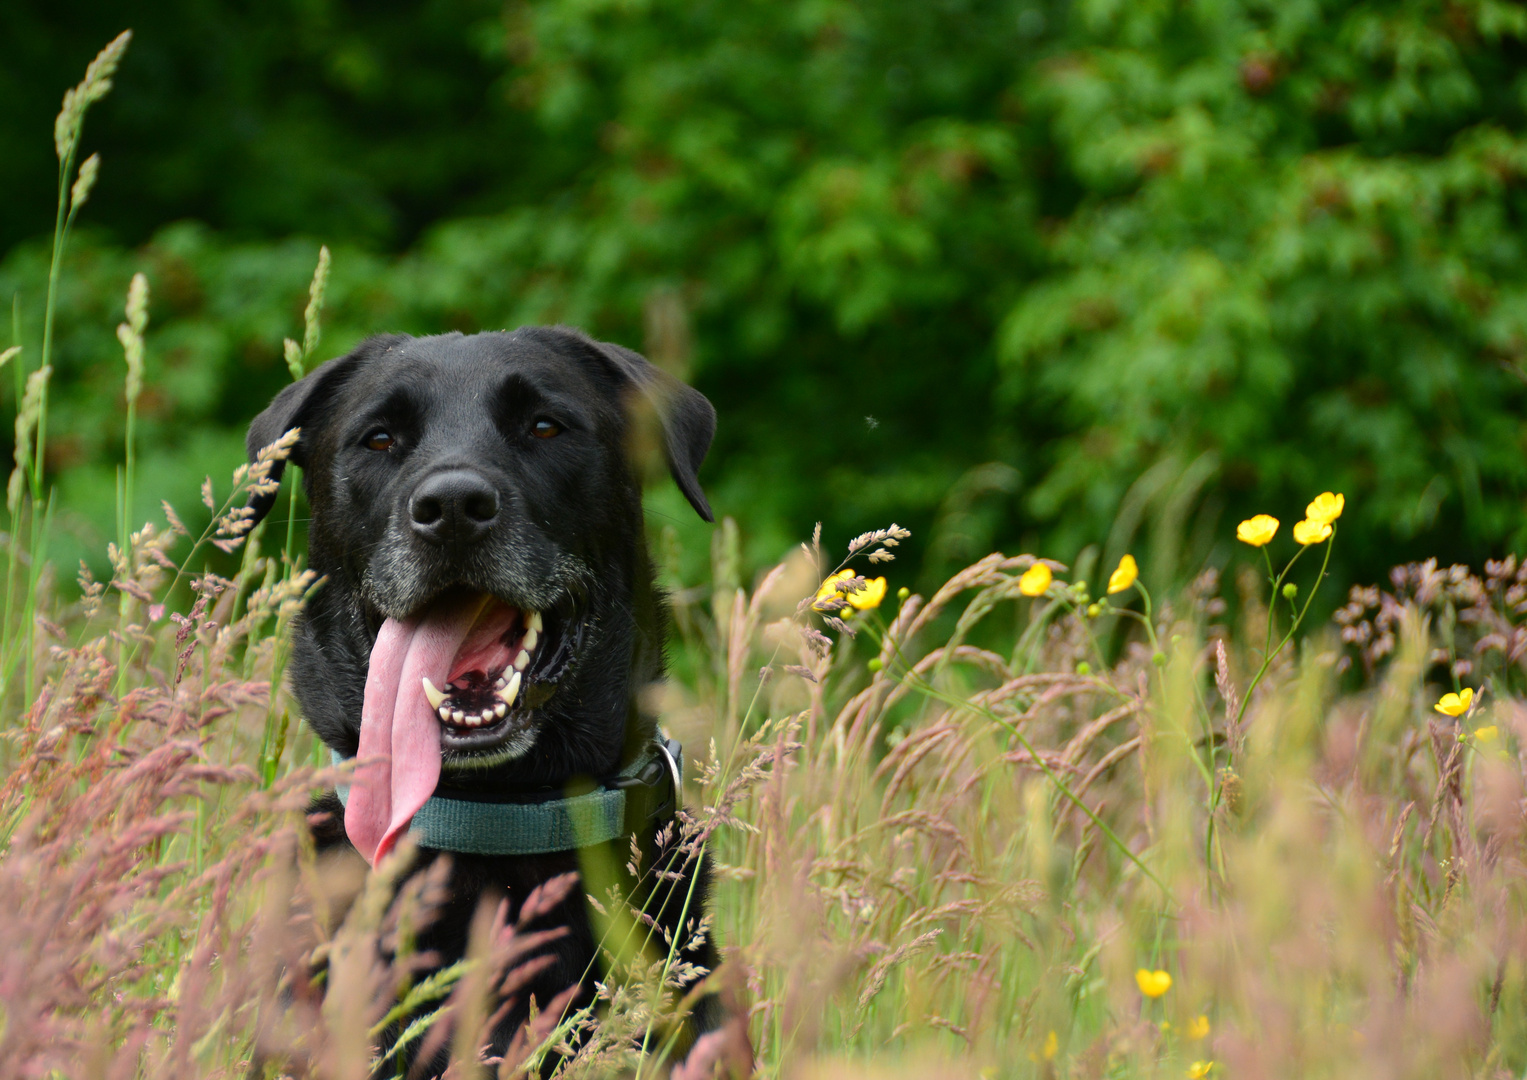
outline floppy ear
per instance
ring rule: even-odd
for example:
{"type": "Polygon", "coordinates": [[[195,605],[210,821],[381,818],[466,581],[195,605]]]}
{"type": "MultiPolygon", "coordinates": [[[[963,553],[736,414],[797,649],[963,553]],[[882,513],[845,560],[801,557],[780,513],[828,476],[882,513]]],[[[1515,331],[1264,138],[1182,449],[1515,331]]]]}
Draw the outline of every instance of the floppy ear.
{"type": "MultiPolygon", "coordinates": [[[[275,442],[293,428],[304,429],[288,460],[301,467],[306,467],[308,451],[324,419],[325,407],[334,395],[369,356],[408,339],[406,335],[386,335],[368,339],[349,354],[326,362],[309,374],[280,391],[269,406],[252,421],[246,437],[246,451],[252,464],[261,449],[275,442]]],[[[247,505],[255,511],[249,527],[257,525],[274,506],[278,492],[252,496],[247,505]]],[[[284,471],[285,461],[275,461],[269,478],[279,483],[284,471]]]]}
{"type": "Polygon", "coordinates": [[[594,347],[622,378],[638,389],[653,407],[662,424],[666,455],[671,473],[679,488],[703,520],[713,522],[713,514],[698,479],[698,471],[714,436],[716,421],[715,409],[704,395],[660,369],[636,352],[615,344],[593,341],[577,331],[571,331],[594,347]]]}

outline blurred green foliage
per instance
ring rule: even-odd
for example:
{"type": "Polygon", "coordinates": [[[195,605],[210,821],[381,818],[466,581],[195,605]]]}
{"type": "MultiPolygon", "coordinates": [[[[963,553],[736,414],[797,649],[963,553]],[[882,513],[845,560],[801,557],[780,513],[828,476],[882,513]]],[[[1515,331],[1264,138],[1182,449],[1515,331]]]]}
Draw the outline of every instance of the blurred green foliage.
{"type": "MultiPolygon", "coordinates": [[[[1230,554],[1237,519],[1268,511],[1291,526],[1319,490],[1345,491],[1340,577],[1371,581],[1407,557],[1478,560],[1526,540],[1527,184],[1527,7],[1497,2],[878,0],[550,0],[367,5],[297,0],[240,10],[191,0],[145,5],[80,4],[68,23],[35,0],[17,0],[0,17],[19,63],[0,77],[21,104],[0,128],[9,161],[46,156],[51,109],[94,50],[125,23],[138,32],[112,98],[89,120],[84,149],[103,151],[102,180],[67,268],[50,457],[84,555],[110,536],[112,472],[120,450],[122,359],[112,334],[131,272],[143,268],[154,286],[139,491],[190,506],[201,477],[237,461],[243,425],[286,378],[280,339],[297,333],[319,242],[335,249],[323,351],[333,355],[370,331],[467,331],[563,320],[637,347],[707,392],[722,416],[705,479],[718,512],[742,519],[753,559],[773,558],[820,517],[840,537],[895,520],[914,528],[926,576],[999,545],[1057,556],[1137,554],[1146,580],[1161,584],[1230,554]]],[[[0,296],[16,297],[22,343],[36,344],[52,179],[18,166],[0,236],[25,237],[0,264],[0,296]]],[[[653,520],[699,536],[679,497],[660,489],[653,520]]]]}

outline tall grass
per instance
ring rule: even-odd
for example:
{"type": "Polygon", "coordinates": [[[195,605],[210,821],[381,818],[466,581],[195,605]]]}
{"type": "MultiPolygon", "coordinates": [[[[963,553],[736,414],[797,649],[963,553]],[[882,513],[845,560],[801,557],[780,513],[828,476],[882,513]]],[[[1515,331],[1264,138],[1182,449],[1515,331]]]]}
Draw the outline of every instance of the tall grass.
{"type": "MultiPolygon", "coordinates": [[[[814,541],[750,584],[740,580],[735,521],[717,530],[711,581],[684,581],[667,558],[678,638],[673,677],[648,702],[690,752],[686,842],[718,870],[712,918],[688,930],[718,935],[727,960],[709,981],[746,1022],[762,1076],[1520,1076],[1527,1068],[1527,838],[1523,748],[1527,743],[1527,566],[1400,567],[1385,588],[1355,589],[1333,627],[1300,629],[1334,537],[1279,576],[1250,549],[1234,569],[1235,623],[1215,571],[1155,605],[1137,582],[1101,599],[1054,561],[992,553],[924,597],[895,589],[896,527],[858,537],[841,563],[814,541]],[[1435,711],[1439,695],[1469,687],[1478,695],[1461,716],[1435,711]]],[[[454,1048],[453,1075],[509,1075],[559,1062],[560,1075],[662,1074],[678,977],[672,948],[631,946],[645,932],[601,891],[598,865],[526,902],[530,911],[577,886],[603,911],[608,974],[597,1011],[576,1015],[549,1001],[501,1061],[479,1060],[493,995],[522,986],[537,939],[489,908],[480,912],[468,961],[434,973],[409,944],[441,896],[437,875],[396,887],[396,860],[368,877],[357,860],[317,858],[302,820],[309,793],[334,781],[281,688],[287,628],[314,583],[296,554],[293,506],[276,545],[240,509],[290,443],[204,492],[212,524],[195,536],[167,504],[161,522],[133,522],[135,450],[129,422],[110,582],[81,577],[78,601],[50,587],[45,454],[51,314],[40,354],[12,353],[19,399],[0,657],[9,712],[0,807],[0,1074],[19,1076],[367,1076],[376,1032],[396,1021],[412,1046],[454,1048]],[[240,559],[231,577],[208,570],[209,547],[240,559]]],[[[66,260],[68,228],[89,190],[72,163],[86,106],[105,92],[124,34],[66,101],[52,296],[66,260]]],[[[146,279],[132,281],[122,331],[130,418],[148,337],[146,279]]],[[[292,372],[299,376],[317,347],[327,258],[321,258],[292,372]]],[[[704,1045],[709,1057],[738,1059],[732,1029],[704,1045]]]]}

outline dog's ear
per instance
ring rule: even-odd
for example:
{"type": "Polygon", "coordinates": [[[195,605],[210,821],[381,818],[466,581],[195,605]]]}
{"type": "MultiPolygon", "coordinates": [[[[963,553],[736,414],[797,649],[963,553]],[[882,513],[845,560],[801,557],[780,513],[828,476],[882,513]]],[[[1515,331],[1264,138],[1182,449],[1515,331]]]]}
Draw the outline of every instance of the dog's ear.
{"type": "Polygon", "coordinates": [[[618,345],[591,340],[578,333],[595,348],[623,380],[638,390],[653,408],[662,425],[666,455],[670,470],[679,488],[703,520],[713,522],[713,514],[698,479],[698,471],[712,442],[716,425],[715,409],[704,395],[651,363],[638,353],[618,345]]]}
{"type": "MultiPolygon", "coordinates": [[[[326,417],[327,406],[337,392],[369,356],[407,340],[407,335],[385,335],[368,339],[347,355],[327,361],[306,376],[281,390],[266,409],[251,422],[246,439],[246,449],[250,463],[254,463],[260,450],[276,441],[296,427],[303,430],[287,459],[300,467],[306,467],[313,440],[326,417]]],[[[249,528],[256,526],[276,503],[277,491],[251,497],[247,505],[254,513],[249,528]]],[[[269,478],[279,483],[284,471],[285,461],[275,461],[269,478]]]]}

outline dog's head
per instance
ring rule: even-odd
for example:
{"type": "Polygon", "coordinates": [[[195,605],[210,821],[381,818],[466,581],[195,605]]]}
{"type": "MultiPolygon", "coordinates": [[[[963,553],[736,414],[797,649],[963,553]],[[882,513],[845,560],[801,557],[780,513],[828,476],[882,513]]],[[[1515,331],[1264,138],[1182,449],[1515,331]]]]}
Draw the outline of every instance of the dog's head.
{"type": "Polygon", "coordinates": [[[328,744],[344,753],[366,752],[367,730],[380,733],[372,748],[401,761],[434,745],[446,782],[468,787],[507,782],[548,782],[611,770],[622,751],[637,689],[660,672],[663,625],[643,537],[641,501],[631,446],[658,432],[672,475],[698,513],[712,520],[696,475],[714,432],[714,411],[704,397],[628,350],[565,328],[523,328],[512,333],[374,338],[283,390],[249,430],[250,455],[295,427],[301,431],[290,460],[301,467],[312,513],[309,534],[310,566],[328,579],[310,606],[293,659],[295,684],[309,721],[328,744]]]}

